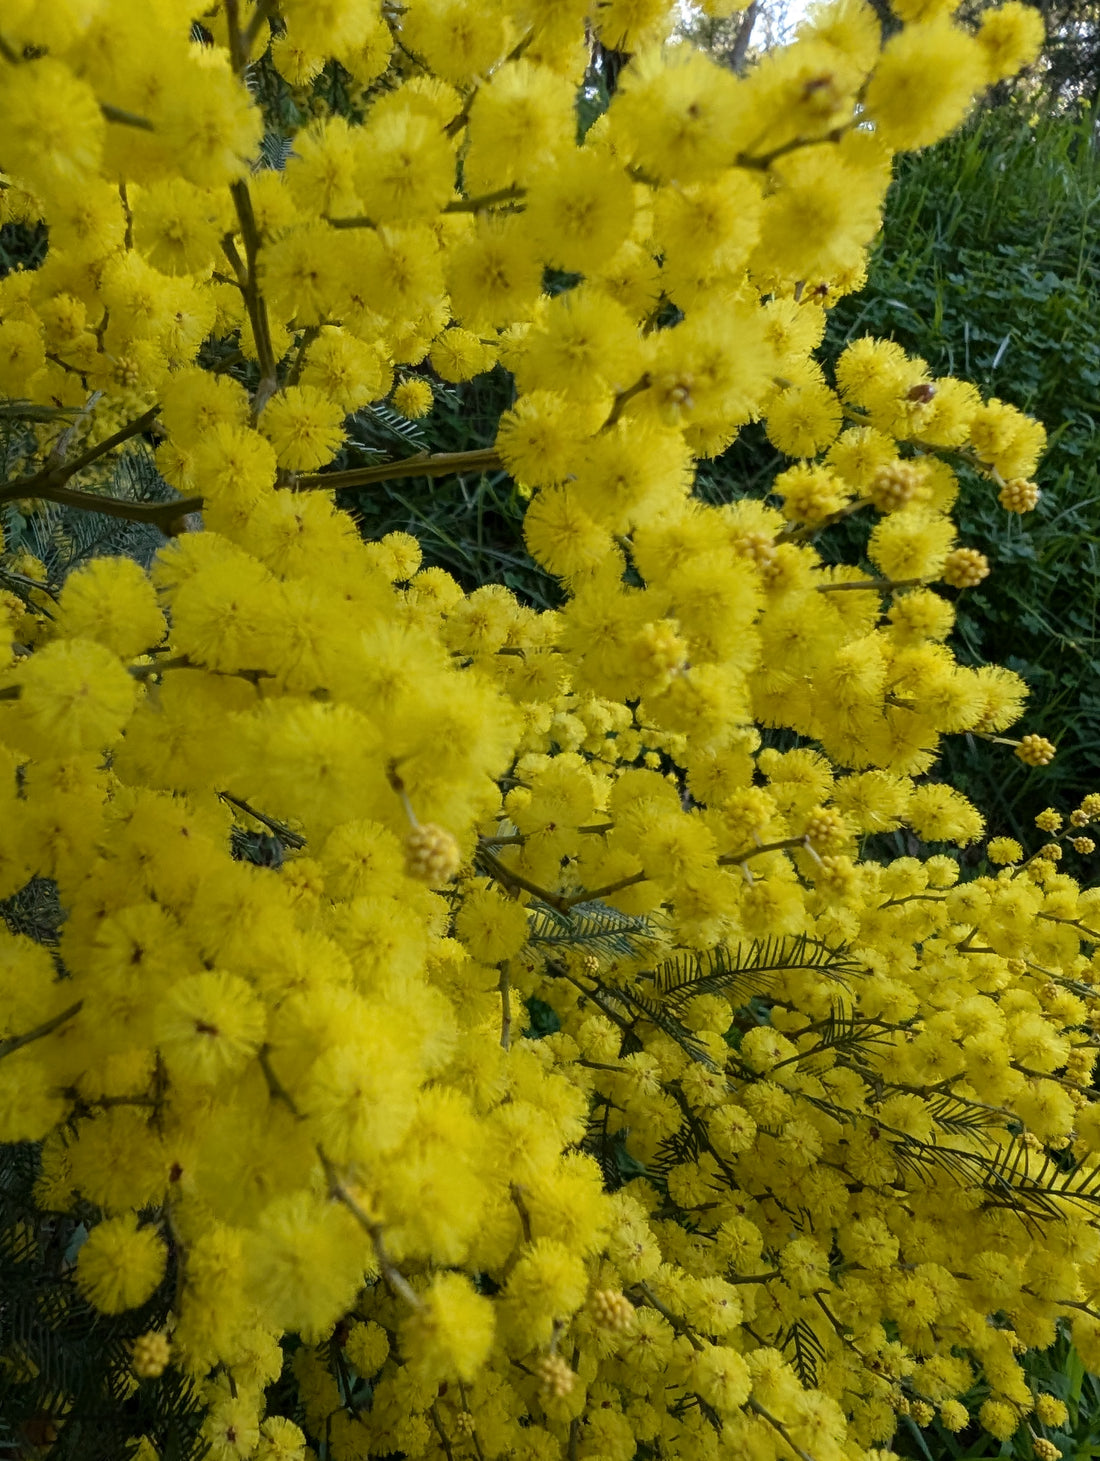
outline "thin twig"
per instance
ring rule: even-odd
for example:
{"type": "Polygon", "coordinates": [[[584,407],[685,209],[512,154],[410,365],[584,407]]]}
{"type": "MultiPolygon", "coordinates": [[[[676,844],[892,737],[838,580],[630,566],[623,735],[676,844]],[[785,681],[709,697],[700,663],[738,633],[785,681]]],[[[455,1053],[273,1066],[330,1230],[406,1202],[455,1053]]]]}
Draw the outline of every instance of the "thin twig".
{"type": "Polygon", "coordinates": [[[118,107],[108,103],[100,103],[100,111],[107,121],[143,130],[154,131],[155,127],[151,120],[143,116],[118,107]]]}
{"type": "Polygon", "coordinates": [[[829,514],[816,523],[807,523],[796,526],[793,524],[776,535],[775,544],[803,542],[825,529],[843,520],[871,504],[871,498],[860,498],[829,514]]]}
{"type": "Polygon", "coordinates": [[[500,1044],[505,1051],[510,1050],[512,1021],[510,990],[510,982],[506,967],[501,969],[498,987],[501,997],[501,1029],[500,1044]]]}
{"type": "Polygon", "coordinates": [[[260,235],[247,182],[240,178],[229,186],[238,218],[245,254],[243,277],[236,249],[226,251],[241,280],[243,297],[252,327],[260,372],[260,379],[253,402],[253,419],[258,418],[265,404],[278,387],[276,365],[266,304],[259,286],[257,259],[260,247],[260,235]]]}
{"type": "Polygon", "coordinates": [[[284,386],[292,386],[298,384],[304,364],[304,357],[310,345],[319,337],[322,327],[318,325],[312,325],[304,329],[294,358],[286,375],[284,386]]]}
{"type": "Polygon", "coordinates": [[[45,496],[43,489],[62,485],[86,467],[128,440],[151,427],[159,411],[159,406],[154,406],[81,454],[70,463],[58,462],[22,479],[16,479],[0,486],[0,502],[45,496]]]}
{"type": "Polygon", "coordinates": [[[758,1401],[751,1397],[746,1403],[747,1407],[755,1413],[775,1430],[799,1458],[799,1461],[814,1461],[812,1455],[796,1444],[790,1437],[787,1427],[762,1406],[758,1401]]]}
{"type": "Polygon", "coordinates": [[[523,1198],[522,1189],[518,1184],[512,1183],[509,1190],[510,1195],[519,1215],[524,1242],[528,1243],[532,1242],[532,1231],[530,1215],[523,1198]]]}
{"type": "Polygon", "coordinates": [[[21,1035],[10,1037],[0,1042],[0,1059],[37,1040],[45,1037],[77,1015],[83,1007],[83,1000],[79,1000],[57,1015],[21,1035]]]}
{"type": "Polygon", "coordinates": [[[585,890],[560,900],[561,911],[567,911],[578,904],[603,899],[636,884],[648,880],[648,874],[642,871],[593,890],[585,890]]]}
{"type": "Polygon", "coordinates": [[[434,477],[497,469],[502,465],[499,453],[492,447],[463,452],[422,454],[407,458],[339,472],[304,474],[293,479],[289,485],[293,491],[322,490],[340,490],[387,481],[413,477],[434,477]]]}
{"type": "Polygon", "coordinates": [[[890,592],[896,589],[924,585],[934,580],[916,577],[899,580],[892,580],[884,578],[875,578],[863,580],[832,583],[817,586],[817,591],[823,593],[858,590],[876,590],[882,592],[890,592]]]}
{"type": "Polygon", "coordinates": [[[600,431],[606,431],[616,424],[620,418],[627,403],[632,399],[650,388],[652,381],[650,376],[647,372],[631,386],[619,391],[615,397],[610,412],[600,431]]]}
{"type": "Polygon", "coordinates": [[[381,1225],[370,1218],[339,1177],[335,1166],[319,1145],[317,1151],[329,1183],[330,1195],[345,1206],[371,1239],[381,1274],[389,1289],[415,1309],[423,1307],[422,1300],[394,1264],[386,1249],[381,1225]]]}
{"type": "Polygon", "coordinates": [[[221,790],[218,794],[220,800],[230,805],[264,825],[280,840],[293,849],[300,849],[306,846],[305,839],[281,823],[259,812],[250,805],[227,792],[221,790]]]}
{"type": "MultiPolygon", "coordinates": [[[[475,1428],[469,1431],[469,1437],[479,1461],[485,1461],[485,1455],[475,1428]]],[[[463,1382],[459,1380],[459,1390],[464,1410],[473,1418],[467,1390],[463,1382]]]]}
{"type": "Polygon", "coordinates": [[[527,879],[499,861],[485,846],[480,846],[476,854],[476,859],[484,868],[491,878],[507,887],[524,890],[561,912],[567,911],[568,903],[562,895],[556,894],[527,879]]]}
{"type": "Polygon", "coordinates": [[[242,36],[242,48],[245,64],[247,65],[255,43],[263,24],[271,19],[278,6],[270,0],[258,0],[255,10],[242,36]]]}
{"type": "MultiPolygon", "coordinates": [[[[158,528],[167,534],[175,524],[190,513],[201,511],[205,500],[197,495],[163,502],[143,503],[57,486],[40,486],[32,492],[19,495],[117,519],[148,524],[158,528]]],[[[0,489],[0,502],[11,499],[6,496],[8,488],[0,489]]]]}
{"type": "Polygon", "coordinates": [[[689,1323],[672,1311],[660,1301],[646,1282],[639,1282],[635,1287],[643,1295],[645,1303],[664,1317],[678,1334],[684,1335],[695,1350],[700,1351],[705,1347],[689,1323]]]}
{"type": "Polygon", "coordinates": [[[305,1119],[299,1107],[274,1070],[270,1060],[271,1047],[265,1043],[257,1052],[257,1060],[259,1064],[270,1094],[273,1099],[281,1100],[298,1120],[305,1119]]]}
{"type": "Polygon", "coordinates": [[[719,866],[739,865],[757,856],[773,852],[799,848],[808,851],[806,837],[792,837],[765,844],[760,844],[737,853],[720,855],[716,860],[719,866]]]}
{"type": "Polygon", "coordinates": [[[438,1435],[443,1449],[448,1461],[454,1461],[454,1449],[444,1430],[437,1402],[433,1402],[429,1412],[438,1435]]]}

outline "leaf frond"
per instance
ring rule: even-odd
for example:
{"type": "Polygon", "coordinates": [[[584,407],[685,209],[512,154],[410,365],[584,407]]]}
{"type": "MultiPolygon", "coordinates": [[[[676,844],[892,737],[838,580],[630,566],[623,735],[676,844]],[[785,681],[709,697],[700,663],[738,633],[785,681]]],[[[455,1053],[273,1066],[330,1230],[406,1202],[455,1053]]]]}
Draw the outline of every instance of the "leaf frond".
{"type": "Polygon", "coordinates": [[[533,907],[530,925],[531,942],[555,948],[580,948],[623,958],[637,957],[643,950],[644,943],[655,936],[652,921],[646,917],[629,915],[598,901],[575,904],[566,914],[544,903],[533,907]]]}
{"type": "Polygon", "coordinates": [[[805,934],[787,936],[743,941],[729,947],[723,946],[697,954],[682,954],[657,966],[652,972],[653,982],[667,1003],[673,1007],[699,995],[736,991],[747,994],[755,993],[781,973],[794,970],[813,970],[841,984],[862,974],[862,966],[844,945],[832,945],[805,934]]]}

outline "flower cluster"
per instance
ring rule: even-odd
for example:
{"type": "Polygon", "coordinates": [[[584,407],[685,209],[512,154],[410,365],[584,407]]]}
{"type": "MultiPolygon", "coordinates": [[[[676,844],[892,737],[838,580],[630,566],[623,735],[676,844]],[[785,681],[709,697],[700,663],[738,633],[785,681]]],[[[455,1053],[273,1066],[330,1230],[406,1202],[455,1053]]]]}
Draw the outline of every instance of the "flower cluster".
{"type": "MultiPolygon", "coordinates": [[[[129,437],[155,430],[157,467],[180,501],[105,506],[172,530],[149,573],[123,558],[94,561],[54,587],[24,554],[0,597],[0,898],[50,878],[66,914],[56,949],[0,935],[0,1140],[39,1142],[42,1212],[97,1211],[73,1278],[82,1300],[116,1315],[171,1287],[171,1316],[124,1357],[143,1385],[172,1369],[202,1394],[210,1458],[304,1458],[308,1435],[334,1457],[630,1458],[881,1458],[901,1415],[1010,1436],[1022,1422],[1058,1424],[1057,1401],[1032,1395],[1018,1358],[1068,1318],[1084,1362],[1100,1368],[1100,1229],[1088,1218],[1100,1175],[1100,1110],[1090,1092],[1100,1005],[1100,899],[1059,868],[1062,839],[1025,853],[995,838],[982,876],[965,880],[952,850],[983,839],[982,813],[934,773],[942,737],[969,731],[1044,765],[1054,749],[1038,735],[1009,740],[1026,688],[1011,671],[960,665],[948,646],[956,600],[990,571],[983,554],[955,541],[956,463],[977,468],[1013,513],[1035,506],[1041,427],[885,341],[854,341],[829,380],[814,358],[832,301],[859,286],[897,150],[926,145],[958,124],[975,95],[1034,56],[1039,21],[1013,0],[966,29],[943,3],[896,5],[904,25],[887,43],[863,0],[813,9],[792,44],[739,76],[667,38],[675,9],[661,0],[580,2],[225,0],[194,27],[191,3],[8,1],[0,32],[3,216],[49,223],[46,261],[0,281],[0,389],[46,411],[26,473],[3,493],[96,510],[103,496],[64,484],[129,437]],[[504,467],[524,498],[529,553],[562,583],[561,610],[538,613],[495,584],[467,593],[401,533],[365,542],[337,494],[391,476],[504,467]],[[482,451],[331,472],[354,412],[385,398],[406,418],[430,417],[438,387],[500,367],[512,373],[516,398],[482,451]],[[336,66],[359,98],[353,118],[325,108],[297,133],[285,170],[257,167],[262,119],[246,78],[260,60],[296,89],[336,66]],[[758,418],[790,463],[763,498],[709,504],[694,492],[695,468],[758,418]],[[581,134],[575,109],[587,35],[631,56],[605,115],[581,134]],[[857,513],[869,523],[865,568],[819,550],[819,533],[857,513]],[[884,862],[863,857],[864,839],[895,832],[948,849],[884,862]],[[262,828],[280,841],[278,867],[234,860],[232,834],[262,828]],[[286,1367],[303,1424],[264,1410],[265,1392],[286,1367]],[[556,1028],[541,1039],[524,1028],[536,1000],[556,1028]]],[[[1071,813],[1071,846],[1087,856],[1100,798],[1071,813]]]]}

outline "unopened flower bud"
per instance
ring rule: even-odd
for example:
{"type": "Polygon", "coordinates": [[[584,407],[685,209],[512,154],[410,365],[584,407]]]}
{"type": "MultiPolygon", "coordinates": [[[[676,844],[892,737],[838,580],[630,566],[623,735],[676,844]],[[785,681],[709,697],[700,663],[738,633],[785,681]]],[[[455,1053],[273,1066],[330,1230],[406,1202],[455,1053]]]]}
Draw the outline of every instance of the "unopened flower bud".
{"type": "Polygon", "coordinates": [[[439,887],[454,877],[460,868],[462,860],[457,842],[449,832],[436,824],[424,823],[410,830],[405,839],[405,871],[411,878],[439,887]]]}
{"type": "Polygon", "coordinates": [[[592,1309],[596,1321],[601,1327],[618,1332],[626,1330],[633,1322],[635,1311],[634,1307],[624,1294],[615,1290],[606,1289],[596,1291],[592,1297],[592,1309]]]}
{"type": "Polygon", "coordinates": [[[836,850],[845,844],[847,831],[843,817],[835,809],[821,806],[812,809],[806,825],[804,835],[806,841],[813,850],[819,853],[836,850]]]}
{"type": "Polygon", "coordinates": [[[1054,758],[1056,748],[1049,740],[1039,735],[1030,734],[1023,737],[1016,749],[1016,754],[1025,764],[1036,767],[1049,764],[1054,758]]]}
{"type": "Polygon", "coordinates": [[[160,1376],[168,1365],[170,1357],[170,1346],[166,1335],[159,1331],[150,1331],[134,1339],[132,1349],[132,1367],[135,1374],[140,1379],[155,1378],[160,1376]]]}
{"type": "Polygon", "coordinates": [[[677,631],[677,626],[669,619],[644,624],[637,634],[635,641],[637,654],[648,676],[659,680],[687,667],[688,645],[677,631]]]}
{"type": "Polygon", "coordinates": [[[869,486],[867,494],[871,502],[880,512],[887,513],[897,511],[911,503],[920,493],[925,483],[925,476],[919,465],[909,461],[899,460],[883,466],[875,475],[869,486]]]}
{"type": "Polygon", "coordinates": [[[738,555],[756,564],[762,574],[767,575],[776,559],[776,545],[772,536],[763,532],[746,532],[737,536],[732,545],[734,550],[738,555]]]}
{"type": "Polygon", "coordinates": [[[575,1373],[562,1357],[555,1354],[541,1356],[534,1366],[543,1393],[550,1397],[562,1398],[568,1395],[573,1389],[576,1379],[575,1373]]]}
{"type": "Polygon", "coordinates": [[[944,581],[951,586],[962,589],[975,586],[989,576],[990,568],[987,558],[976,549],[962,547],[954,550],[947,555],[942,575],[944,581]]]}
{"type": "Polygon", "coordinates": [[[1041,494],[1037,484],[1024,478],[1014,478],[1004,483],[999,492],[999,504],[1008,511],[1021,514],[1033,510],[1040,500],[1041,494]]]}

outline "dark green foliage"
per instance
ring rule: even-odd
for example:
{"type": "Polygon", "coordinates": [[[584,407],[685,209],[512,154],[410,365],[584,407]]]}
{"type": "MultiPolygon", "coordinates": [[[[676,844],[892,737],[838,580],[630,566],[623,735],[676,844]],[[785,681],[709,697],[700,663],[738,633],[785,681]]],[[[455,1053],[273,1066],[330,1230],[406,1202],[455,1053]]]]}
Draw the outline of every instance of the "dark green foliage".
{"type": "Polygon", "coordinates": [[[45,256],[48,243],[48,231],[44,223],[13,223],[0,224],[0,277],[17,268],[28,269],[38,268],[45,256]]]}
{"type": "Polygon", "coordinates": [[[115,1318],[98,1313],[80,1298],[73,1281],[74,1262],[89,1225],[99,1217],[94,1209],[69,1215],[43,1213],[32,1197],[38,1166],[36,1147],[28,1144],[3,1147],[0,1153],[0,1294],[2,1298],[3,1363],[0,1367],[0,1455],[42,1454],[31,1447],[53,1439],[49,1454],[56,1461],[119,1461],[134,1440],[147,1434],[166,1461],[198,1461],[206,1447],[198,1435],[203,1413],[189,1381],[172,1367],[161,1377],[131,1385],[130,1344],[143,1333],[162,1327],[170,1306],[175,1276],[172,1266],[156,1294],[143,1306],[115,1318]]]}
{"type": "MultiPolygon", "coordinates": [[[[75,568],[95,558],[127,555],[147,567],[167,538],[154,526],[40,502],[36,511],[24,517],[13,502],[0,509],[0,523],[7,552],[26,551],[42,562],[47,572],[47,583],[56,591],[75,568]]],[[[139,502],[163,502],[176,495],[157,472],[147,447],[140,447],[119,457],[103,490],[108,496],[139,502]]],[[[8,582],[8,572],[0,568],[0,585],[18,592],[18,584],[8,582]]]]}

